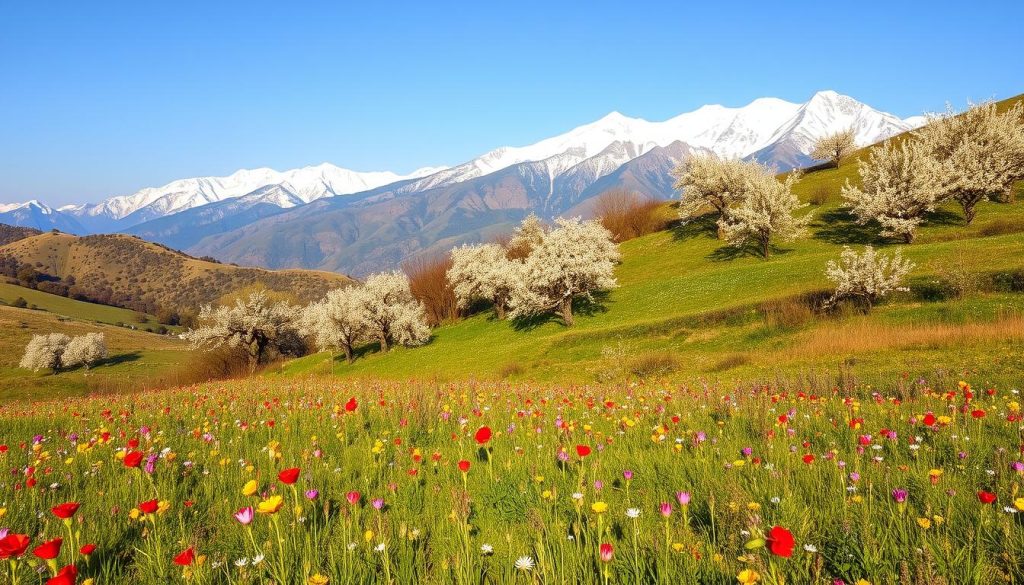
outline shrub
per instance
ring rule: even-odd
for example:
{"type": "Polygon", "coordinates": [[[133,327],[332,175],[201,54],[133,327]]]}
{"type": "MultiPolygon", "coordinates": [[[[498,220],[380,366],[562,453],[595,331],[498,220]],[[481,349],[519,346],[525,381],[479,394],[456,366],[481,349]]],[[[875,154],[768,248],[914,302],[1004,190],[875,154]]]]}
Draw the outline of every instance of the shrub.
{"type": "Polygon", "coordinates": [[[658,352],[656,353],[649,353],[636,358],[631,364],[630,371],[637,377],[642,379],[651,377],[662,376],[669,374],[677,370],[680,365],[676,356],[669,352],[658,352]]]}
{"type": "Polygon", "coordinates": [[[432,326],[457,319],[460,314],[458,301],[452,287],[448,281],[447,274],[452,265],[452,261],[449,255],[418,258],[403,263],[402,268],[408,277],[410,291],[415,299],[423,304],[427,323],[432,326]]]}
{"type": "Polygon", "coordinates": [[[734,353],[728,355],[717,362],[709,370],[713,372],[721,372],[736,368],[749,363],[751,358],[745,353],[734,353]]]}
{"type": "Polygon", "coordinates": [[[661,212],[662,203],[633,192],[622,190],[613,190],[600,195],[597,199],[594,208],[594,215],[598,220],[613,236],[614,241],[619,243],[664,229],[668,221],[661,212]]]}

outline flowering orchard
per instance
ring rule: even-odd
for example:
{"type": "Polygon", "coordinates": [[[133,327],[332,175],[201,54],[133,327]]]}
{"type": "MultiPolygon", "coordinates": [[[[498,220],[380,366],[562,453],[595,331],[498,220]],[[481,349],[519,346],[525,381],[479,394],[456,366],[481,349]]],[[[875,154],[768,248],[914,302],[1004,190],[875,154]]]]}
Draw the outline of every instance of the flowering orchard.
{"type": "Polygon", "coordinates": [[[1016,390],[999,388],[932,390],[922,383],[898,397],[880,389],[815,396],[795,389],[686,387],[651,384],[626,387],[550,387],[523,385],[342,382],[312,379],[283,383],[261,380],[194,387],[161,393],[5,406],[0,411],[0,551],[5,584],[130,583],[764,583],[1016,583],[1023,578],[1024,510],[1021,416],[1016,390]]]}

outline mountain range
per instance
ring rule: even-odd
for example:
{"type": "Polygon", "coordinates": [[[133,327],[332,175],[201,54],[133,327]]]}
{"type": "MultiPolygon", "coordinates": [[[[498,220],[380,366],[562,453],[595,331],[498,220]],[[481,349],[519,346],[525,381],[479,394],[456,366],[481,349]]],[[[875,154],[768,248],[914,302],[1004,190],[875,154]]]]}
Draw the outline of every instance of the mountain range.
{"type": "Polygon", "coordinates": [[[440,253],[462,242],[479,241],[504,233],[531,211],[545,217],[586,213],[588,200],[611,189],[623,188],[662,200],[675,196],[670,171],[695,152],[758,160],[783,171],[814,163],[808,154],[818,137],[853,127],[859,146],[873,143],[923,124],[923,117],[900,119],[833,91],[821,91],[802,104],[764,97],[737,109],[712,104],[658,123],[614,112],[594,122],[528,146],[499,148],[452,167],[427,167],[404,176],[390,172],[358,172],[326,164],[281,172],[270,169],[241,170],[229,176],[185,179],[96,203],[51,208],[37,201],[0,206],[0,223],[84,234],[115,232],[133,234],[198,256],[207,255],[224,261],[270,268],[312,268],[359,274],[397,266],[411,256],[440,253]]]}

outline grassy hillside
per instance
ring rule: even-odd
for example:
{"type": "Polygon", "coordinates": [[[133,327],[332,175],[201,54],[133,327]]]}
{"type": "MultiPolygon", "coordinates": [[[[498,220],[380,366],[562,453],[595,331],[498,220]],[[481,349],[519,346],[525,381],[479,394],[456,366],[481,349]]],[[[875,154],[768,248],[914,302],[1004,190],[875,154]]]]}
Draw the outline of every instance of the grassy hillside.
{"type": "Polygon", "coordinates": [[[141,329],[159,327],[154,316],[121,308],[80,301],[8,283],[0,283],[0,303],[13,306],[18,297],[24,299],[29,307],[64,317],[107,324],[127,324],[141,329]]]}
{"type": "Polygon", "coordinates": [[[196,311],[199,306],[242,288],[261,285],[272,290],[285,292],[305,301],[320,297],[329,289],[346,284],[351,280],[341,274],[300,270],[273,271],[255,268],[246,268],[200,260],[133,236],[121,235],[104,235],[80,237],[61,233],[44,233],[0,246],[0,255],[9,255],[45,274],[69,285],[73,293],[98,302],[153,313],[163,310],[196,311]]]}
{"type": "MultiPolygon", "coordinates": [[[[60,316],[41,311],[0,306],[0,400],[49,398],[57,395],[63,397],[98,392],[139,390],[160,385],[173,384],[177,380],[187,381],[187,361],[191,356],[186,344],[174,337],[158,335],[111,325],[60,316]],[[93,332],[104,332],[110,357],[88,371],[78,369],[62,372],[56,375],[45,372],[34,373],[17,367],[25,345],[33,334],[60,332],[73,336],[93,332]]],[[[88,313],[78,306],[75,311],[81,316],[98,317],[109,307],[95,307],[96,313],[88,313]]],[[[129,312],[120,309],[111,309],[115,311],[129,312]]]]}
{"type": "Polygon", "coordinates": [[[571,330],[552,320],[519,327],[482,314],[436,330],[432,342],[425,347],[397,350],[387,355],[367,352],[351,367],[322,353],[291,362],[279,372],[284,375],[333,372],[340,375],[403,378],[506,378],[586,382],[660,377],[717,380],[767,380],[782,376],[825,387],[855,380],[887,384],[899,379],[953,380],[967,371],[994,380],[1019,382],[1024,368],[1024,295],[1020,295],[1024,270],[1024,185],[1015,185],[1016,203],[984,202],[974,223],[966,228],[959,207],[951,203],[934,212],[911,247],[878,237],[876,227],[858,226],[840,205],[842,184],[859,180],[857,168],[870,149],[862,149],[838,168],[821,168],[809,171],[795,189],[815,216],[810,238],[778,245],[769,261],[723,246],[710,221],[697,221],[622,244],[623,264],[616,270],[620,286],[585,313],[571,330]],[[903,293],[866,316],[857,314],[813,315],[804,298],[830,286],[823,273],[826,262],[838,256],[842,246],[865,244],[900,250],[916,264],[909,293],[903,293]],[[965,279],[972,290],[963,298],[951,298],[944,281],[965,279]]]}

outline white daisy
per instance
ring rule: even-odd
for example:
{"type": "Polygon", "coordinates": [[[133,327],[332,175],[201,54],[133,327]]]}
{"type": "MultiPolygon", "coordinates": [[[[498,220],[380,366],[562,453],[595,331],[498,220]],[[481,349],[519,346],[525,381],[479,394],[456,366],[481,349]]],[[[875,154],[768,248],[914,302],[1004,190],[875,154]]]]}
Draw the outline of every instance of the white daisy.
{"type": "Polygon", "coordinates": [[[532,570],[534,567],[535,561],[529,556],[521,556],[515,561],[514,565],[516,569],[526,572],[532,570]]]}

